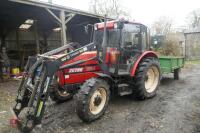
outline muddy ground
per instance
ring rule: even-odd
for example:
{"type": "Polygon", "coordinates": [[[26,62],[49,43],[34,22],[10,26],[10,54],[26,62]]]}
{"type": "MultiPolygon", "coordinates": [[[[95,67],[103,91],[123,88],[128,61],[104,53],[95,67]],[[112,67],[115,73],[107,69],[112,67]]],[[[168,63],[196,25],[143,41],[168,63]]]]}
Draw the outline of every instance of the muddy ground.
{"type": "MultiPolygon", "coordinates": [[[[38,127],[32,132],[39,133],[69,133],[67,132],[76,133],[102,133],[100,132],[109,133],[177,133],[193,133],[200,132],[200,64],[193,64],[183,69],[181,75],[181,79],[177,81],[173,80],[172,75],[165,75],[165,78],[162,80],[157,96],[152,99],[147,100],[143,101],[138,101],[134,99],[127,96],[123,97],[117,97],[112,100],[109,107],[104,116],[100,119],[96,121],[89,124],[84,123],[76,117],[74,102],[73,100],[59,105],[54,103],[50,102],[51,105],[47,108],[49,113],[48,117],[43,120],[42,127],[38,127]]],[[[13,81],[0,84],[0,132],[19,132],[18,130],[10,127],[7,120],[11,117],[10,108],[13,104],[16,89],[19,83],[18,81],[13,81]]]]}

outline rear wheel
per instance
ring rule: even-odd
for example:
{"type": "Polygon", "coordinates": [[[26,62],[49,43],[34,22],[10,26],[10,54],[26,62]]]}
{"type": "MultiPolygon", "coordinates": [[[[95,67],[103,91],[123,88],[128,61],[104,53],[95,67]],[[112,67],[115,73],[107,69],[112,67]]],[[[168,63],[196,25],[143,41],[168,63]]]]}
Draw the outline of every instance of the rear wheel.
{"type": "Polygon", "coordinates": [[[76,108],[77,114],[79,118],[86,122],[90,122],[99,118],[104,114],[108,106],[108,105],[110,98],[110,93],[109,86],[105,80],[92,78],[85,82],[81,88],[76,96],[76,108]]]}
{"type": "Polygon", "coordinates": [[[52,100],[58,103],[61,103],[72,99],[74,94],[71,92],[69,92],[63,88],[58,85],[57,86],[53,88],[53,92],[51,92],[50,96],[52,100]]]}
{"type": "Polygon", "coordinates": [[[174,78],[175,80],[179,80],[179,77],[180,69],[175,69],[174,72],[174,78]]]}
{"type": "Polygon", "coordinates": [[[156,91],[157,91],[160,80],[160,68],[158,60],[155,58],[146,58],[140,63],[136,72],[135,79],[135,89],[136,97],[140,99],[145,99],[150,98],[156,95],[156,91]]]}

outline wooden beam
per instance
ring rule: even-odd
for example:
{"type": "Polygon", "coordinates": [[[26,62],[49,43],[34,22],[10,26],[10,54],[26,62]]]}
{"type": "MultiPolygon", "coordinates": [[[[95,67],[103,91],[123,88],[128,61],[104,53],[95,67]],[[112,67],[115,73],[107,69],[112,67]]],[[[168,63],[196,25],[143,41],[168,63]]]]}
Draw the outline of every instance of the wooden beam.
{"type": "MultiPolygon", "coordinates": [[[[21,3],[30,5],[39,7],[43,7],[45,8],[57,10],[59,11],[64,10],[64,11],[73,13],[82,15],[87,16],[98,18],[100,18],[104,19],[104,16],[103,16],[96,14],[91,13],[86,11],[78,10],[80,9],[75,9],[63,6],[58,5],[54,5],[53,3],[53,5],[46,2],[44,2],[33,0],[8,0],[10,1],[18,3],[21,3]]],[[[113,18],[108,18],[108,20],[113,20],[113,18]]]]}
{"type": "Polygon", "coordinates": [[[46,8],[45,8],[49,13],[50,14],[60,23],[61,23],[61,21],[50,9],[46,8]]]}
{"type": "Polygon", "coordinates": [[[75,13],[69,13],[65,15],[67,16],[65,17],[70,17],[75,13]]]}
{"type": "Polygon", "coordinates": [[[84,21],[84,22],[73,25],[75,26],[80,26],[89,24],[89,21],[84,21]]]}
{"type": "Polygon", "coordinates": [[[66,24],[76,15],[72,13],[71,13],[67,16],[70,16],[65,20],[65,24],[66,24]]]}

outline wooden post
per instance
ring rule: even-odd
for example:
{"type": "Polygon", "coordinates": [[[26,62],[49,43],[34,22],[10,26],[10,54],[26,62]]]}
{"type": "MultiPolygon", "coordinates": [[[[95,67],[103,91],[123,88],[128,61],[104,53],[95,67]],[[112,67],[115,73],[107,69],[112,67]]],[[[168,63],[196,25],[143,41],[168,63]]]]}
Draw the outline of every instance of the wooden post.
{"type": "Polygon", "coordinates": [[[66,31],[65,18],[65,11],[63,10],[62,9],[60,13],[61,27],[61,41],[62,45],[66,45],[67,44],[66,31]]]}
{"type": "Polygon", "coordinates": [[[16,43],[17,47],[16,47],[18,51],[20,49],[19,36],[19,31],[20,30],[16,29],[16,43]]]}
{"type": "Polygon", "coordinates": [[[61,45],[64,46],[62,45],[67,45],[67,36],[66,34],[67,28],[66,24],[76,15],[73,13],[71,13],[66,15],[64,10],[61,10],[60,13],[60,18],[58,18],[56,14],[53,13],[50,9],[46,8],[45,8],[49,14],[50,14],[56,19],[54,20],[58,20],[56,22],[60,25],[61,29],[61,45]],[[67,16],[67,20],[66,18],[67,16]]]}
{"type": "MultiPolygon", "coordinates": [[[[20,44],[19,35],[19,30],[17,27],[16,32],[16,49],[18,50],[19,60],[20,60],[20,64],[22,64],[22,54],[23,56],[22,52],[22,48],[20,44]]],[[[24,66],[21,65],[20,68],[22,69],[24,66]]]]}
{"type": "Polygon", "coordinates": [[[39,54],[40,54],[39,40],[38,33],[37,20],[35,20],[34,23],[34,31],[35,37],[36,49],[36,53],[39,54]]]}
{"type": "Polygon", "coordinates": [[[5,33],[2,37],[1,45],[1,49],[3,47],[5,47],[5,42],[6,44],[5,38],[6,40],[6,36],[5,33]]]}

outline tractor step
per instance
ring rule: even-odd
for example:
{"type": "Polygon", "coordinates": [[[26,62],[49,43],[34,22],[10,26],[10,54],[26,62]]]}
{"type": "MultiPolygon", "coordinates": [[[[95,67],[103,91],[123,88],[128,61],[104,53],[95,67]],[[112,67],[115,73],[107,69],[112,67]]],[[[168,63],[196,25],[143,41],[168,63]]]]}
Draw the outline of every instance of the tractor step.
{"type": "MultiPolygon", "coordinates": [[[[130,75],[130,72],[126,69],[119,69],[118,72],[117,76],[126,76],[130,75]]],[[[109,68],[109,72],[114,75],[112,76],[115,76],[115,68],[109,68]]]]}
{"type": "Polygon", "coordinates": [[[132,94],[133,92],[129,85],[124,83],[125,84],[119,84],[118,87],[118,94],[121,96],[132,94]]]}

